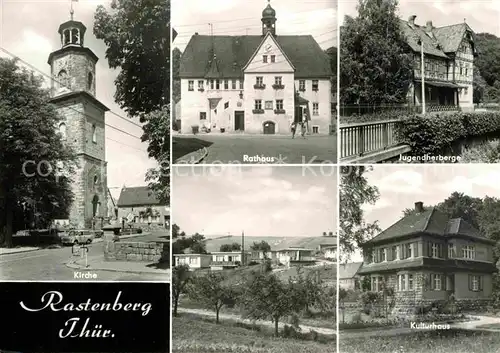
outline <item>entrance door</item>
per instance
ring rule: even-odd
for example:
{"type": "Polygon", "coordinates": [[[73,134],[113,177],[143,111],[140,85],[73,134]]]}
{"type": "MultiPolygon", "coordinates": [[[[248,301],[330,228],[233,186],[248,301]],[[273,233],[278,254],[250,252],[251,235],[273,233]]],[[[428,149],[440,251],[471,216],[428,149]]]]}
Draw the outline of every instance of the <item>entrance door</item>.
{"type": "Polygon", "coordinates": [[[263,125],[263,133],[266,134],[275,134],[275,123],[271,121],[265,121],[263,125]]]}
{"type": "Polygon", "coordinates": [[[235,120],[234,118],[235,124],[235,131],[244,131],[244,111],[235,111],[235,120]]]}
{"type": "Polygon", "coordinates": [[[301,106],[295,106],[295,111],[294,122],[297,123],[301,122],[303,117],[303,110],[301,106]]]}

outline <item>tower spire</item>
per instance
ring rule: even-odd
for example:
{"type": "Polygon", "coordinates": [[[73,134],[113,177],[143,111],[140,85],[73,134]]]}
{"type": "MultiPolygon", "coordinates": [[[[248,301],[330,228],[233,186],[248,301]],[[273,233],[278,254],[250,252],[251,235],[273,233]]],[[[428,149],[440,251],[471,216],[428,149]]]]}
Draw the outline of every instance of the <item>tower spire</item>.
{"type": "Polygon", "coordinates": [[[72,22],[74,18],[74,16],[73,2],[78,2],[78,0],[70,0],[70,18],[72,22]]]}

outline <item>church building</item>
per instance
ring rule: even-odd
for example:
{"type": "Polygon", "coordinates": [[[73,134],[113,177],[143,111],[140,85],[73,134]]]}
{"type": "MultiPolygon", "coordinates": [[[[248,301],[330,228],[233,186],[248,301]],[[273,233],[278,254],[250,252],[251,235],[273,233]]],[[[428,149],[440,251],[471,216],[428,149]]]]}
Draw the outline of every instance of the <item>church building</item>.
{"type": "Polygon", "coordinates": [[[75,198],[70,211],[69,220],[73,225],[79,228],[89,228],[101,225],[103,220],[108,214],[107,163],[105,157],[105,112],[110,110],[96,98],[96,65],[98,58],[90,49],[84,46],[84,39],[86,28],[83,23],[73,20],[73,9],[70,20],[61,24],[58,31],[61,39],[61,48],[51,53],[48,59],[53,79],[51,85],[51,103],[55,105],[58,111],[64,118],[57,128],[64,141],[72,147],[76,153],[78,162],[78,167],[72,175],[73,181],[72,186],[75,198]]]}
{"type": "Polygon", "coordinates": [[[332,73],[329,57],[311,35],[280,35],[277,26],[276,12],[269,3],[262,13],[262,34],[233,36],[223,35],[201,35],[194,33],[181,57],[179,77],[181,81],[181,87],[180,128],[181,133],[191,133],[197,130],[209,132],[241,132],[259,134],[289,134],[292,122],[305,122],[309,134],[329,134],[333,129],[331,109],[331,81],[332,73]]]}

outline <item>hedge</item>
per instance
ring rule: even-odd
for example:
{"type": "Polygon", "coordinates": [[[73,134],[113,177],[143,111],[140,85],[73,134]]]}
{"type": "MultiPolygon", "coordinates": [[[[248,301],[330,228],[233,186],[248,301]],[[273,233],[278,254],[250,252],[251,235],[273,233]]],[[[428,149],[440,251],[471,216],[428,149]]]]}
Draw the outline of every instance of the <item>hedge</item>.
{"type": "Polygon", "coordinates": [[[494,111],[478,112],[468,113],[462,112],[430,114],[424,115],[414,115],[407,117],[403,117],[401,123],[397,124],[395,131],[396,138],[402,143],[408,144],[412,148],[411,155],[426,155],[424,154],[434,155],[439,154],[444,148],[451,147],[452,143],[460,139],[486,135],[493,133],[500,132],[500,112],[494,111]]]}

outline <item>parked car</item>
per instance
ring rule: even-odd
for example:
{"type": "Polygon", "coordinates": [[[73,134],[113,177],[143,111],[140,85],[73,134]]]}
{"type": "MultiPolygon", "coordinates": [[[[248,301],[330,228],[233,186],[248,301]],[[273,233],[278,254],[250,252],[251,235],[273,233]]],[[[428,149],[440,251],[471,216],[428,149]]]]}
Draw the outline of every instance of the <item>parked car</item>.
{"type": "Polygon", "coordinates": [[[94,231],[90,230],[70,230],[61,236],[61,240],[62,244],[91,244],[95,236],[94,231]]]}
{"type": "Polygon", "coordinates": [[[93,232],[94,236],[94,238],[99,238],[103,237],[104,233],[104,231],[100,230],[93,230],[90,232],[93,232]]]}

